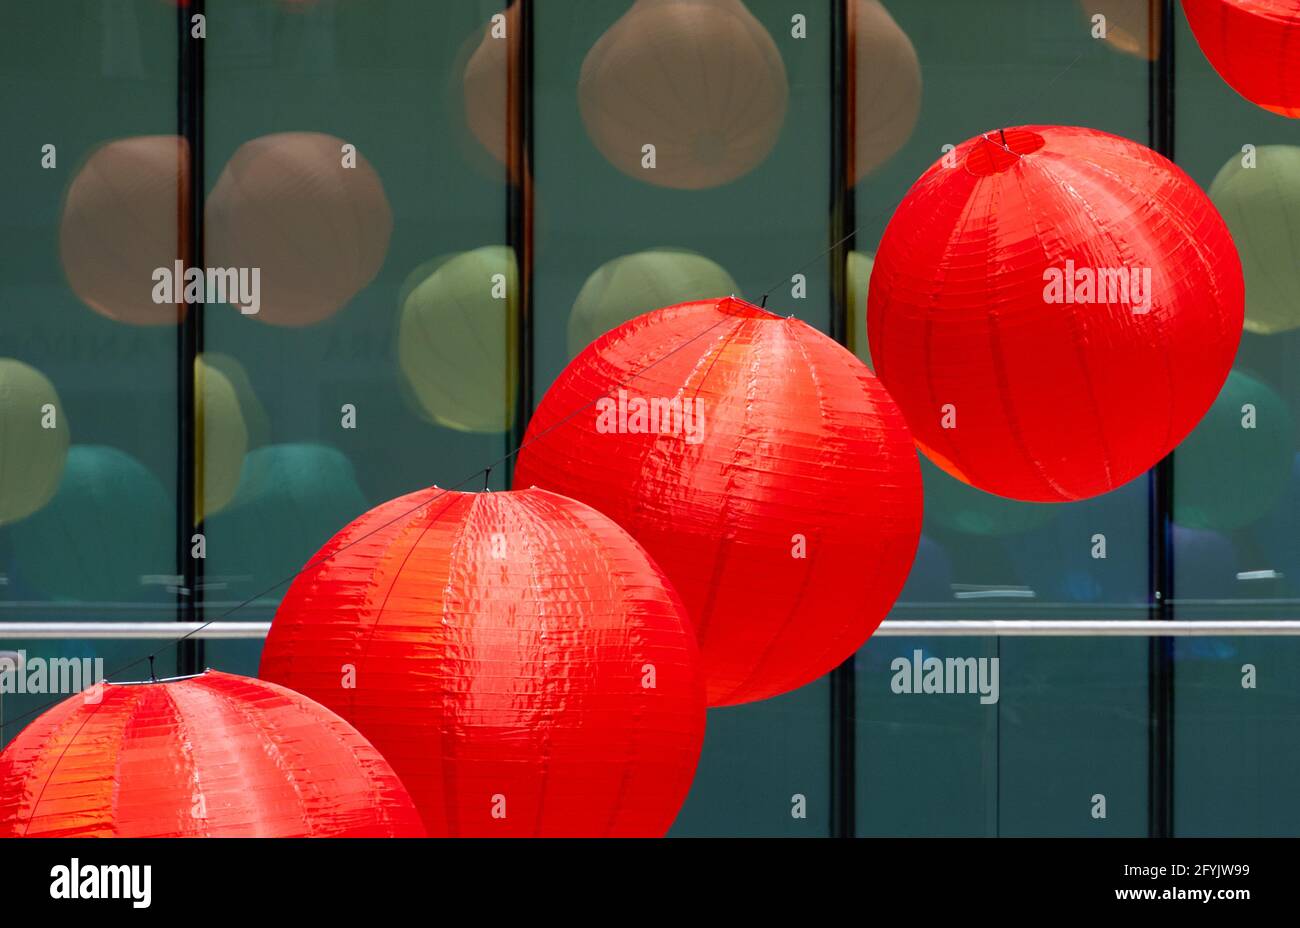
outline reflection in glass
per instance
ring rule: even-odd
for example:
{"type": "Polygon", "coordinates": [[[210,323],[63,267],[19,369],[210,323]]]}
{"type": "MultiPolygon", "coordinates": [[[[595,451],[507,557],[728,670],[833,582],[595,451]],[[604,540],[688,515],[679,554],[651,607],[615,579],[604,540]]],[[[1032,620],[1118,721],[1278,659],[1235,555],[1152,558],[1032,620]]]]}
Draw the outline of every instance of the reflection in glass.
{"type": "Polygon", "coordinates": [[[1273,507],[1287,484],[1295,448],[1294,437],[1295,424],[1287,404],[1272,388],[1240,370],[1233,370],[1209,411],[1175,453],[1174,519],[1181,524],[1193,528],[1226,531],[1249,525],[1273,507]]]}
{"type": "Polygon", "coordinates": [[[877,168],[906,144],[914,129],[920,112],[922,83],[919,59],[910,40],[879,0],[852,0],[848,5],[849,53],[847,85],[852,98],[850,136],[853,147],[851,185],[877,168]]]}
{"type": "Polygon", "coordinates": [[[743,296],[729,272],[713,261],[687,249],[657,248],[618,257],[603,264],[587,279],[578,295],[568,321],[568,345],[570,356],[575,356],[592,341],[621,324],[652,310],[690,301],[731,295],[743,296]]]}
{"type": "Polygon", "coordinates": [[[319,443],[271,444],[246,454],[238,489],[232,502],[211,520],[209,555],[224,580],[232,581],[244,593],[259,592],[294,575],[337,530],[367,508],[367,503],[357,483],[352,464],[339,450],[319,443]]]}
{"type": "Polygon", "coordinates": [[[199,522],[222,509],[232,500],[238,487],[244,456],[248,448],[248,432],[235,386],[219,368],[210,364],[201,356],[195,359],[195,397],[196,463],[195,521],[199,522]]]}
{"type": "Polygon", "coordinates": [[[638,0],[594,45],[583,62],[578,91],[582,117],[593,143],[617,169],[638,180],[673,188],[697,190],[730,183],[763,163],[777,140],[785,115],[789,91],[783,59],[769,34],[740,0],[638,0]],[[648,167],[646,145],[653,145],[654,168],[648,167]]]}
{"type": "Polygon", "coordinates": [[[12,527],[13,555],[18,580],[53,599],[95,602],[138,599],[152,577],[174,575],[173,504],[157,477],[135,458],[120,449],[98,445],[72,445],[56,496],[43,509],[12,527]]]}
{"type": "Polygon", "coordinates": [[[503,14],[498,14],[476,35],[477,43],[467,60],[463,72],[463,110],[466,123],[476,141],[500,164],[507,165],[511,159],[512,127],[518,125],[518,98],[512,93],[511,74],[513,61],[517,60],[520,23],[517,3],[513,3],[503,14]]]}
{"type": "Polygon", "coordinates": [[[1229,227],[1241,259],[1246,283],[1246,330],[1257,334],[1270,335],[1300,327],[1300,153],[1300,147],[1285,145],[1259,146],[1252,154],[1235,153],[1217,174],[1208,193],[1229,227]]]}
{"type": "Polygon", "coordinates": [[[513,425],[518,368],[516,351],[518,274],[514,251],[506,246],[486,246],[468,252],[436,258],[413,271],[402,290],[398,344],[399,364],[407,386],[421,411],[440,425],[466,432],[501,432],[513,425]]]}
{"type": "Polygon", "coordinates": [[[1162,23],[1161,0],[1078,0],[1080,6],[1095,30],[1103,25],[1094,19],[1099,15],[1104,16],[1104,32],[1101,37],[1109,47],[1121,52],[1150,61],[1159,57],[1162,23]]]}
{"type": "Polygon", "coordinates": [[[19,521],[44,507],[57,491],[67,456],[70,435],[62,403],[52,383],[36,369],[20,361],[0,357],[0,526],[19,521]]]}
{"type": "Polygon", "coordinates": [[[154,271],[161,268],[171,271],[179,255],[179,218],[188,183],[188,145],[182,137],[158,135],[119,139],[100,146],[86,159],[68,188],[59,228],[61,259],[69,285],[85,305],[111,319],[135,325],[162,325],[178,323],[184,306],[154,302],[154,271]]]}
{"type": "Polygon", "coordinates": [[[363,155],[343,139],[313,131],[268,134],[241,145],[224,168],[206,204],[205,255],[210,267],[260,269],[260,309],[252,318],[278,326],[309,326],[333,315],[374,279],[384,261],[392,229],[392,213],[380,178],[363,155]]]}

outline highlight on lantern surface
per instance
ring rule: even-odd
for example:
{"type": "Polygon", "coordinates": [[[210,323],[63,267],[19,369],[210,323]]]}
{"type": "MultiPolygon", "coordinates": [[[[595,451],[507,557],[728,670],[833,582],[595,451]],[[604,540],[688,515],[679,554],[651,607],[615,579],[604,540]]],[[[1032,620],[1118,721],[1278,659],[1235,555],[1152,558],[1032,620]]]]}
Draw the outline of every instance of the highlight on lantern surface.
{"type": "Polygon", "coordinates": [[[1190,432],[1220,392],[1240,342],[1245,301],[1241,265],[1227,227],[1204,192],[1177,165],[1135,142],[1089,128],[1029,126],[988,132],[964,142],[929,168],[908,192],[887,225],[872,268],[867,325],[875,371],[905,415],[918,445],[933,462],[956,477],[991,493],[1027,501],[1054,502],[1088,498],[1112,490],[1151,468],[1190,432]]]}

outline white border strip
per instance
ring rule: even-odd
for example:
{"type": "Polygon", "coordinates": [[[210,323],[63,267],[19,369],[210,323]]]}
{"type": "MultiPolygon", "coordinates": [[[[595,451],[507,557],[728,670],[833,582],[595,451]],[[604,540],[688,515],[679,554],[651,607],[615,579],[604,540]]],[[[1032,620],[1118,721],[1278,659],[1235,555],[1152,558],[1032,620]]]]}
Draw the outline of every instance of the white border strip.
{"type": "MultiPolygon", "coordinates": [[[[881,624],[872,637],[1099,637],[1300,636],[1300,620],[1182,621],[1117,620],[890,620],[881,624]]],[[[165,640],[185,637],[212,640],[265,639],[270,622],[240,622],[182,623],[161,621],[147,622],[106,622],[0,622],[0,640],[63,639],[134,639],[165,640]]]]}

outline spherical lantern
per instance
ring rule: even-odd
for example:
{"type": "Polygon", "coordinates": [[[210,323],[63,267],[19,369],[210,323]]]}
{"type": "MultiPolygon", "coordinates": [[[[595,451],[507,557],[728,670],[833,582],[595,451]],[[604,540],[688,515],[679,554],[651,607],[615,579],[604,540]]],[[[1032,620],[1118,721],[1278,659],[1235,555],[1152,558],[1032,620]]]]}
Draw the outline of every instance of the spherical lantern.
{"type": "Polygon", "coordinates": [[[101,683],[56,705],[27,726],[0,755],[0,837],[421,837],[425,834],[410,797],[388,763],[352,726],[324,707],[280,685],[209,670],[196,676],[129,684],[101,683]]]}
{"type": "Polygon", "coordinates": [[[509,428],[514,421],[518,372],[517,343],[518,271],[513,249],[503,246],[487,246],[447,258],[434,259],[411,274],[403,290],[397,347],[401,373],[420,409],[440,425],[466,432],[499,433],[509,428]]]}
{"type": "Polygon", "coordinates": [[[1104,34],[1100,36],[1108,46],[1124,53],[1149,61],[1159,58],[1162,30],[1162,0],[1078,0],[1080,7],[1089,20],[1094,30],[1100,25],[1096,20],[1097,16],[1104,16],[1104,34]]]}
{"type": "Polygon", "coordinates": [[[184,304],[153,302],[156,269],[172,272],[180,254],[179,230],[189,183],[188,147],[185,138],[162,135],[127,138],[103,144],[88,157],[68,187],[60,221],[59,238],[61,262],[70,287],[87,306],[112,320],[135,325],[175,325],[184,315],[184,304]]]}
{"type": "Polygon", "coordinates": [[[1273,509],[1289,482],[1295,449],[1295,423],[1287,404],[1272,388],[1242,371],[1231,371],[1220,394],[1203,419],[1175,452],[1174,519],[1189,528],[1228,531],[1250,524],[1273,509]]]}
{"type": "Polygon", "coordinates": [[[237,392],[229,378],[216,366],[207,363],[204,356],[195,359],[195,415],[197,468],[196,473],[195,516],[197,522],[221,510],[233,499],[239,484],[244,456],[248,449],[248,434],[237,392]]]}
{"type": "Polygon", "coordinates": [[[340,138],[320,133],[294,132],[266,135],[243,144],[227,162],[207,202],[205,218],[205,256],[210,267],[260,268],[260,306],[252,318],[278,326],[308,326],[332,316],[373,280],[383,264],[392,228],[392,213],[379,177],[365,157],[340,138]]]}
{"type": "Polygon", "coordinates": [[[0,525],[16,522],[39,510],[54,496],[62,475],[69,445],[69,429],[62,403],[52,383],[42,373],[22,362],[8,358],[0,358],[0,525]]]}
{"type": "Polygon", "coordinates": [[[1300,327],[1300,210],[1300,147],[1281,145],[1260,146],[1252,155],[1236,154],[1219,171],[1208,192],[1224,219],[1238,247],[1243,266],[1246,288],[1245,328],[1252,333],[1270,335],[1300,327]]]}
{"type": "Polygon", "coordinates": [[[990,493],[1029,501],[1064,501],[1104,494],[1150,468],[1188,434],[1216,397],[1232,363],[1240,337],[1244,299],[1241,266],[1228,230],[1204,193],[1176,166],[1140,144],[1091,129],[1038,125],[991,132],[963,143],[918,179],[897,209],[878,248],[869,291],[868,333],[875,370],[905,414],[916,441],[929,458],[949,473],[990,493]]]}
{"type": "Polygon", "coordinates": [[[583,62],[578,90],[582,119],[595,146],[617,169],[638,180],[671,188],[695,190],[718,186],[739,179],[765,160],[775,144],[785,117],[788,93],[786,72],[779,50],[767,32],[740,0],[638,0],[594,45],[583,62]],[[653,145],[654,168],[647,166],[647,145],[653,145]]]}
{"type": "Polygon", "coordinates": [[[828,672],[857,649],[878,625],[905,583],[919,539],[922,503],[918,461],[901,414],[869,369],[839,345],[801,321],[777,316],[736,298],[678,305],[643,315],[595,341],[567,367],[542,400],[528,428],[514,479],[517,487],[536,485],[588,502],[630,531],[671,578],[688,608],[703,654],[710,706],[744,703],[790,691],[828,672]]]}
{"type": "Polygon", "coordinates": [[[568,321],[568,342],[570,357],[575,356],[593,340],[641,314],[662,307],[680,303],[740,294],[737,283],[720,265],[701,255],[681,249],[657,248],[618,257],[606,262],[589,277],[579,293],[568,321]]]}
{"type": "Polygon", "coordinates": [[[395,766],[433,836],[662,836],[670,826],[692,782],[706,721],[697,650],[680,598],[640,546],[608,519],[583,504],[540,490],[474,494],[430,488],[385,503],[343,528],[292,585],[276,614],[263,654],[260,674],[314,697],[356,725],[395,766]]]}
{"type": "Polygon", "coordinates": [[[848,47],[848,87],[852,97],[850,126],[853,148],[850,163],[852,184],[882,165],[909,140],[919,116],[922,92],[922,80],[918,57],[910,40],[879,0],[851,0],[847,7],[848,47]]]}
{"type": "Polygon", "coordinates": [[[1200,48],[1216,71],[1237,93],[1261,107],[1282,116],[1300,119],[1300,0],[1183,0],[1183,8],[1200,48]]]}
{"type": "Polygon", "coordinates": [[[238,593],[249,595],[263,591],[295,574],[315,550],[341,526],[365,510],[368,502],[359,487],[352,463],[339,449],[311,442],[267,445],[245,454],[240,480],[234,499],[205,525],[208,544],[207,573],[230,578],[238,593]]]}
{"type": "Polygon", "coordinates": [[[145,590],[144,577],[175,574],[175,503],[152,472],[132,456],[116,448],[94,445],[75,445],[70,448],[57,492],[47,505],[11,528],[15,566],[23,581],[54,599],[92,601],[140,600],[145,590]]]}

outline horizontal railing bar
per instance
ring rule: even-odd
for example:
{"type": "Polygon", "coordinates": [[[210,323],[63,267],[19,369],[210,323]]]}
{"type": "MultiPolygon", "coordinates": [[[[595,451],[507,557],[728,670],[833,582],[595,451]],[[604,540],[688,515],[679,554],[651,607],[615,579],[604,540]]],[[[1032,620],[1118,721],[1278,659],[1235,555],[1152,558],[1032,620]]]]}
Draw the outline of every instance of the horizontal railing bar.
{"type": "MultiPolygon", "coordinates": [[[[1115,620],[887,620],[873,634],[877,637],[1111,637],[1300,636],[1300,620],[1180,621],[1115,620]]],[[[260,639],[267,636],[270,622],[221,622],[201,623],[100,621],[96,622],[0,622],[0,641],[47,639],[139,639],[162,640],[186,637],[213,640],[260,639]]]]}

